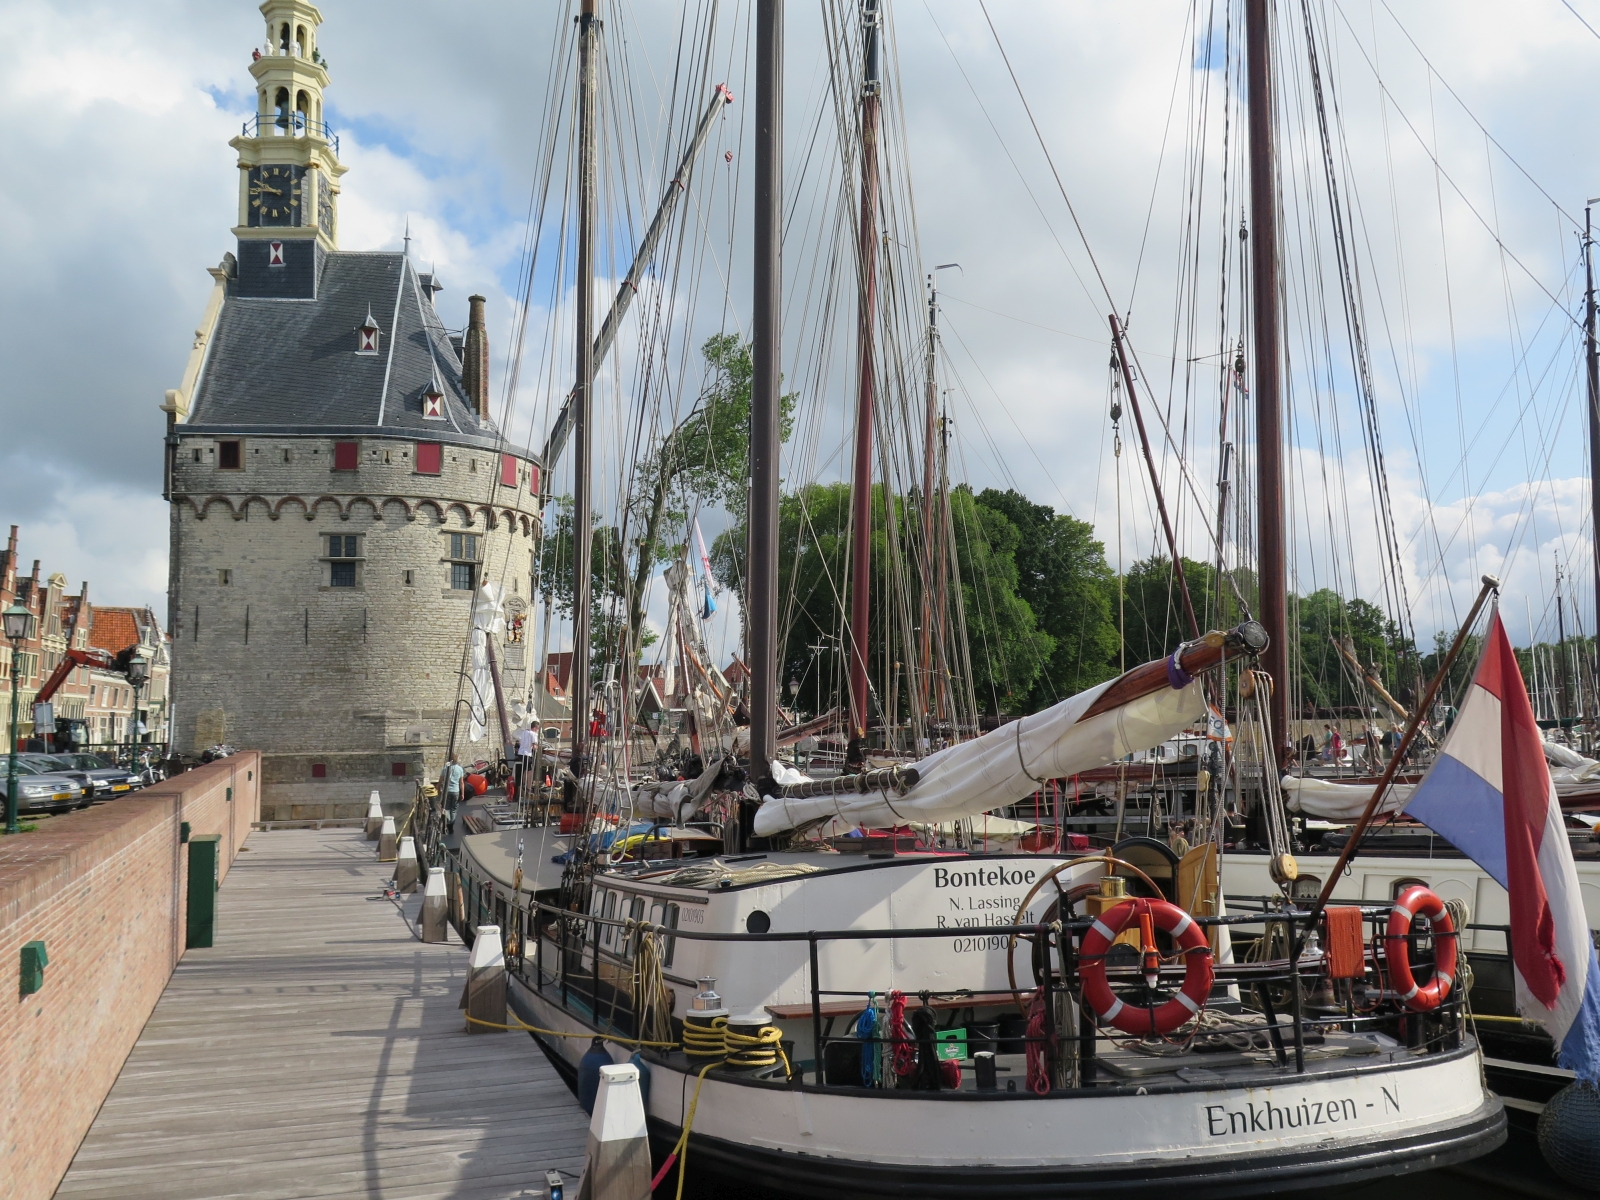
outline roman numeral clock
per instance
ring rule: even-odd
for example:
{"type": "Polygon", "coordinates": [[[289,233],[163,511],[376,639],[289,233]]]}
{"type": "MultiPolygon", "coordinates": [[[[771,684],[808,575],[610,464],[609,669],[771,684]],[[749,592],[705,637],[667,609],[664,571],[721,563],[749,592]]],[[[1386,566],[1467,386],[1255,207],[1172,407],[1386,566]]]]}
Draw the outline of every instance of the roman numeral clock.
{"type": "Polygon", "coordinates": [[[249,206],[249,225],[254,226],[296,226],[302,224],[301,211],[301,197],[304,168],[290,165],[264,165],[250,168],[248,184],[249,206]]]}

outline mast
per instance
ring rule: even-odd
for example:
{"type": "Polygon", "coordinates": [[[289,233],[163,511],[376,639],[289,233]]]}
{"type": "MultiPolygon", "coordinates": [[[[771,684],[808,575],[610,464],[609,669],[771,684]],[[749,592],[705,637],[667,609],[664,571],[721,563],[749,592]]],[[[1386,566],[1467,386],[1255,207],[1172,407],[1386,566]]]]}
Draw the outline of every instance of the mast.
{"type": "MultiPolygon", "coordinates": [[[[1586,276],[1585,309],[1585,335],[1591,489],[1591,532],[1596,614],[1594,626],[1596,648],[1600,651],[1600,351],[1597,347],[1596,332],[1596,300],[1593,265],[1593,245],[1591,218],[1592,199],[1585,208],[1584,257],[1586,276]]],[[[1600,664],[1592,657],[1587,665],[1592,673],[1600,664]]]]}
{"type": "Polygon", "coordinates": [[[935,271],[928,274],[928,313],[925,367],[925,425],[921,523],[924,543],[922,596],[917,695],[917,706],[923,726],[922,735],[932,738],[927,729],[932,668],[934,564],[934,493],[937,486],[935,471],[938,413],[937,409],[936,358],[937,284],[935,271]]]}
{"type": "Polygon", "coordinates": [[[876,292],[878,180],[877,159],[880,109],[879,48],[879,0],[863,0],[862,11],[864,69],[860,100],[861,150],[860,209],[858,228],[858,397],[853,482],[850,690],[852,739],[864,739],[869,715],[868,645],[870,615],[872,470],[874,406],[874,328],[876,292]]]}
{"type": "Polygon", "coordinates": [[[1255,378],[1255,417],[1257,446],[1259,619],[1270,639],[1260,659],[1273,681],[1269,710],[1279,767],[1283,765],[1290,735],[1288,724],[1289,671],[1288,667],[1287,584],[1282,454],[1279,287],[1272,74],[1267,0],[1246,0],[1246,26],[1249,135],[1253,333],[1255,378]]]}
{"type": "Polygon", "coordinates": [[[592,434],[594,358],[593,311],[594,258],[597,199],[596,126],[597,0],[581,0],[579,23],[578,122],[578,235],[575,302],[576,376],[573,407],[574,475],[573,553],[574,591],[572,686],[572,763],[576,774],[587,737],[589,716],[592,520],[592,434]]]}
{"type": "Polygon", "coordinates": [[[777,580],[778,572],[779,461],[781,313],[783,0],[756,0],[756,79],[755,192],[752,325],[753,372],[751,405],[748,609],[750,692],[751,772],[758,780],[767,776],[777,748],[778,630],[777,580]]]}
{"type": "Polygon", "coordinates": [[[1569,686],[1568,658],[1565,644],[1563,598],[1562,594],[1563,574],[1559,558],[1556,563],[1555,588],[1556,610],[1558,630],[1558,695],[1556,716],[1558,724],[1568,715],[1570,694],[1569,686]]]}

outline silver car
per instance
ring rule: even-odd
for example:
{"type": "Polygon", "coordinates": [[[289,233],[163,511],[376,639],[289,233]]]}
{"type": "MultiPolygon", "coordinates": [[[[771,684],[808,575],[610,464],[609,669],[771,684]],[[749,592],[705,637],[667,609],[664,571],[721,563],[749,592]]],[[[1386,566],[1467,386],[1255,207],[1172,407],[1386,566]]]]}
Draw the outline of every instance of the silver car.
{"type": "MultiPolygon", "coordinates": [[[[19,755],[16,768],[16,781],[19,812],[62,812],[92,804],[92,793],[86,795],[83,786],[71,776],[43,771],[27,763],[19,755]]],[[[3,800],[9,780],[9,756],[0,756],[0,800],[3,800]]]]}

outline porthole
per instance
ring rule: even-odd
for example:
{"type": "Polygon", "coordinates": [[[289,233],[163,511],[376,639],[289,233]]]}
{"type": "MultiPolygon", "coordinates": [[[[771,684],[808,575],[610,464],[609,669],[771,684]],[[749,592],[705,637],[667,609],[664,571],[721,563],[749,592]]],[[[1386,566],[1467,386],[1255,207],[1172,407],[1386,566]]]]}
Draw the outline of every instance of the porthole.
{"type": "Polygon", "coordinates": [[[762,910],[754,910],[748,914],[745,925],[748,932],[754,934],[763,934],[770,931],[771,923],[769,914],[762,910]]]}

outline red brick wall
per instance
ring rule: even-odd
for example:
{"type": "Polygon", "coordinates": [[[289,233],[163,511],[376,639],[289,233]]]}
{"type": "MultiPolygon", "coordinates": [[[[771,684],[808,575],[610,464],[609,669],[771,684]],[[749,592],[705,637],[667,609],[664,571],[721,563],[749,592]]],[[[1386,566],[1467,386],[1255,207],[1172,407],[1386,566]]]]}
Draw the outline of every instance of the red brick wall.
{"type": "Polygon", "coordinates": [[[10,1200],[49,1200],[184,950],[187,848],[180,844],[180,823],[188,821],[194,834],[220,834],[224,850],[219,867],[225,874],[259,814],[260,755],[249,751],[202,767],[129,796],[41,823],[36,832],[0,838],[0,1195],[10,1200]],[[44,940],[49,961],[41,992],[20,996],[20,948],[30,940],[44,940]]]}

